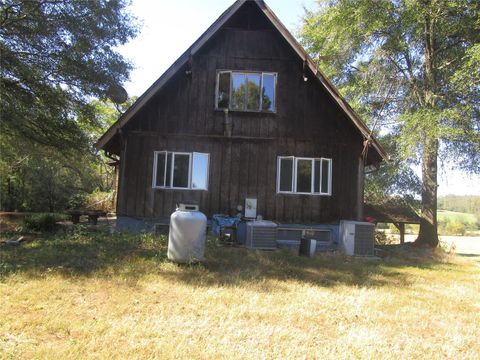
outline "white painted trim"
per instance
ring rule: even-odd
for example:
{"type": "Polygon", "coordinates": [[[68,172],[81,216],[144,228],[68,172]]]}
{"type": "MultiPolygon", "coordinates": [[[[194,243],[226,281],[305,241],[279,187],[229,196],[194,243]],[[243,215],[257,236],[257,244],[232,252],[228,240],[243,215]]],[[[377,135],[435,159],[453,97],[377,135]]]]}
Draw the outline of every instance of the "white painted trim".
{"type": "Polygon", "coordinates": [[[192,164],[191,169],[192,175],[193,177],[193,170],[194,158],[196,154],[201,155],[206,155],[207,157],[207,170],[206,177],[207,175],[206,182],[206,188],[192,188],[192,186],[189,187],[193,190],[199,190],[208,191],[209,185],[210,175],[209,177],[210,159],[210,155],[209,153],[205,153],[193,152],[192,155],[192,164]]]}
{"type": "Polygon", "coordinates": [[[296,194],[312,194],[314,193],[313,188],[313,182],[314,162],[314,158],[299,157],[295,157],[295,172],[294,170],[295,185],[294,189],[296,194]],[[297,184],[298,178],[298,161],[310,161],[311,165],[311,192],[298,192],[297,187],[298,189],[298,182],[297,184]]]}
{"type": "MultiPolygon", "coordinates": [[[[249,112],[256,113],[277,114],[277,101],[276,97],[277,95],[278,73],[269,71],[238,70],[217,69],[215,91],[215,97],[214,102],[215,106],[215,110],[225,110],[218,107],[219,83],[220,74],[226,73],[230,73],[229,103],[228,110],[234,112],[249,112]],[[233,73],[244,74],[242,75],[255,74],[260,75],[260,90],[264,89],[263,88],[263,78],[265,74],[274,76],[274,87],[273,91],[274,99],[274,106],[273,111],[266,111],[262,110],[263,102],[262,91],[260,91],[260,105],[259,110],[238,109],[234,109],[230,108],[231,104],[232,97],[233,81],[233,73]]],[[[245,94],[245,103],[247,102],[248,94],[248,87],[246,86],[247,90],[245,94]]],[[[245,86],[247,81],[247,76],[245,76],[245,86]]]]}
{"type": "Polygon", "coordinates": [[[328,158],[320,158],[320,166],[321,172],[320,170],[321,175],[320,180],[320,194],[323,195],[331,195],[332,193],[332,159],[328,158]],[[327,188],[327,192],[322,192],[323,169],[323,163],[324,161],[328,162],[328,177],[327,188]]]}
{"type": "Polygon", "coordinates": [[[171,189],[178,190],[182,190],[191,189],[190,183],[191,161],[191,157],[192,153],[184,152],[172,152],[172,160],[171,179],[172,179],[171,186],[172,184],[171,189]],[[188,165],[189,166],[187,178],[187,187],[174,187],[174,182],[173,184],[174,176],[175,158],[177,155],[184,156],[182,155],[189,156],[189,160],[188,165]]]}
{"type": "Polygon", "coordinates": [[[163,153],[164,155],[165,153],[165,165],[163,187],[165,187],[166,177],[167,157],[167,152],[165,151],[154,151],[153,171],[152,184],[152,188],[163,188],[157,186],[157,173],[158,159],[158,155],[163,153]]]}
{"type": "Polygon", "coordinates": [[[153,166],[152,187],[153,188],[157,187],[156,186],[157,168],[157,154],[160,152],[154,151],[153,166]]]}
{"type": "Polygon", "coordinates": [[[190,152],[161,151],[154,151],[154,158],[152,189],[179,190],[207,191],[208,191],[209,174],[210,164],[210,153],[190,152]],[[207,189],[192,188],[192,181],[193,159],[193,154],[199,154],[207,156],[207,189]],[[188,183],[188,187],[174,187],[173,184],[174,173],[175,157],[177,155],[185,155],[189,156],[188,183]],[[156,186],[156,182],[158,161],[158,154],[162,153],[166,154],[165,155],[165,164],[164,179],[163,186],[156,186]],[[168,155],[171,154],[171,165],[170,174],[167,174],[168,155]],[[170,182],[171,186],[166,186],[166,180],[167,176],[170,176],[170,182]]]}
{"type": "Polygon", "coordinates": [[[284,159],[291,159],[292,161],[292,176],[291,189],[293,190],[295,187],[294,178],[293,174],[295,173],[294,166],[295,168],[295,157],[293,156],[278,156],[277,159],[277,193],[294,193],[292,192],[281,191],[280,188],[280,180],[281,164],[281,160],[284,159]]]}
{"type": "Polygon", "coordinates": [[[332,196],[332,168],[333,160],[329,158],[311,158],[305,157],[283,156],[277,156],[277,175],[276,186],[277,194],[305,195],[316,196],[332,196]],[[297,192],[297,174],[298,160],[311,160],[312,164],[312,175],[311,192],[297,192]],[[280,191],[280,183],[281,161],[283,159],[293,159],[292,183],[292,187],[293,191],[280,191]],[[323,166],[322,161],[328,161],[329,165],[328,184],[328,193],[322,192],[323,166]],[[315,192],[315,186],[314,182],[315,178],[315,164],[316,160],[320,162],[320,192],[315,192]]]}
{"type": "MultiPolygon", "coordinates": [[[[262,75],[262,91],[263,89],[263,81],[264,75],[274,75],[274,95],[273,93],[274,98],[274,102],[273,111],[270,113],[277,113],[277,94],[278,78],[279,74],[275,72],[263,72],[262,75]]],[[[261,105],[261,109],[263,106],[263,96],[261,96],[262,103],[261,105]]]]}
{"type": "Polygon", "coordinates": [[[172,159],[171,161],[170,178],[170,184],[169,188],[173,189],[174,188],[173,185],[174,170],[175,164],[175,154],[176,153],[172,152],[171,159],[172,159]]]}
{"type": "Polygon", "coordinates": [[[189,156],[189,164],[188,179],[187,184],[188,182],[188,188],[192,188],[192,179],[193,161],[193,153],[190,153],[189,156]]]}
{"type": "Polygon", "coordinates": [[[167,172],[168,166],[168,153],[169,152],[165,151],[165,160],[164,175],[164,179],[163,186],[166,187],[167,172]]]}

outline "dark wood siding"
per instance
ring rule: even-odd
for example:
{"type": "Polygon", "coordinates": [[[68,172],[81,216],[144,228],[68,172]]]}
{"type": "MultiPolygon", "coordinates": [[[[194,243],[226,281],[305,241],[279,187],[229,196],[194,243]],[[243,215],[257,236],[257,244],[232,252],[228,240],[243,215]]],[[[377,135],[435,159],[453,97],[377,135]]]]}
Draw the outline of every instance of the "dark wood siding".
{"type": "Polygon", "coordinates": [[[161,91],[149,101],[125,128],[126,154],[122,157],[118,209],[118,214],[141,218],[166,218],[173,212],[178,201],[191,199],[199,202],[202,211],[210,216],[216,213],[234,213],[237,205],[243,205],[247,196],[259,198],[257,213],[268,219],[286,222],[318,223],[356,218],[358,162],[362,147],[362,139],[356,128],[310,73],[307,83],[303,78],[303,62],[293,51],[279,33],[273,30],[256,7],[247,6],[209,41],[200,52],[191,58],[188,65],[179,71],[161,91]],[[215,110],[216,72],[221,69],[277,72],[278,76],[277,95],[277,110],[275,114],[235,112],[228,113],[233,122],[232,138],[223,137],[224,112],[215,110]],[[160,150],[210,153],[209,191],[183,191],[152,188],[153,152],[160,150]],[[277,157],[281,155],[312,157],[333,158],[332,196],[276,194],[277,157]]]}

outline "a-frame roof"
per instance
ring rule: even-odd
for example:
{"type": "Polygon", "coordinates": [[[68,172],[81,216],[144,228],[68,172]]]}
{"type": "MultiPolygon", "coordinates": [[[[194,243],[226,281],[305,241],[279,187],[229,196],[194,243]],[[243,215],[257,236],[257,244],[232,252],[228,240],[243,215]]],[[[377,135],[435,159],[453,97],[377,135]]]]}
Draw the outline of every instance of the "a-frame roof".
{"type": "Polygon", "coordinates": [[[335,87],[318,68],[315,63],[298,42],[266,4],[263,0],[238,0],[224,12],[172,65],[160,78],[156,80],[144,94],[138,98],[136,102],[122,115],[116,123],[112,125],[96,144],[97,149],[103,149],[113,138],[121,128],[137,114],[137,113],[176,73],[180,69],[188,62],[190,57],[196,54],[233,15],[247,2],[255,3],[298,55],[305,63],[317,79],[357,128],[365,139],[368,139],[379,156],[385,160],[389,160],[388,154],[372,134],[370,130],[340,94],[335,87]]]}

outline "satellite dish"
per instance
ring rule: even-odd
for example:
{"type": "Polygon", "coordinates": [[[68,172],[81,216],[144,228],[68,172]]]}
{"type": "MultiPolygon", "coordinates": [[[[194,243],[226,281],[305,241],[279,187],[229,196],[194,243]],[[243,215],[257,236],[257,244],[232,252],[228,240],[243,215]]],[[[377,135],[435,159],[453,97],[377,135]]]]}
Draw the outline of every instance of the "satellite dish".
{"type": "Polygon", "coordinates": [[[116,104],[121,104],[127,101],[128,99],[128,94],[126,90],[121,86],[117,84],[113,84],[109,89],[107,94],[109,98],[116,104]]]}

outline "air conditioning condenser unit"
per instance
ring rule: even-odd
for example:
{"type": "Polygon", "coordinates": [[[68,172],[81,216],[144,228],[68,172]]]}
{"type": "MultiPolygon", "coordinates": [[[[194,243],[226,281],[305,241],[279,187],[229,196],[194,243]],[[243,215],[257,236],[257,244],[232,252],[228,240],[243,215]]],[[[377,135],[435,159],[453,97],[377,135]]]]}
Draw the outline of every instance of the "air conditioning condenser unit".
{"type": "Polygon", "coordinates": [[[250,221],[246,223],[246,240],[245,244],[247,248],[255,249],[272,250],[277,248],[277,224],[273,222],[269,221],[262,220],[260,221],[250,221]]]}
{"type": "Polygon", "coordinates": [[[375,232],[375,225],[370,223],[364,222],[348,221],[342,220],[340,223],[340,245],[346,255],[353,256],[374,256],[375,232]]]}

